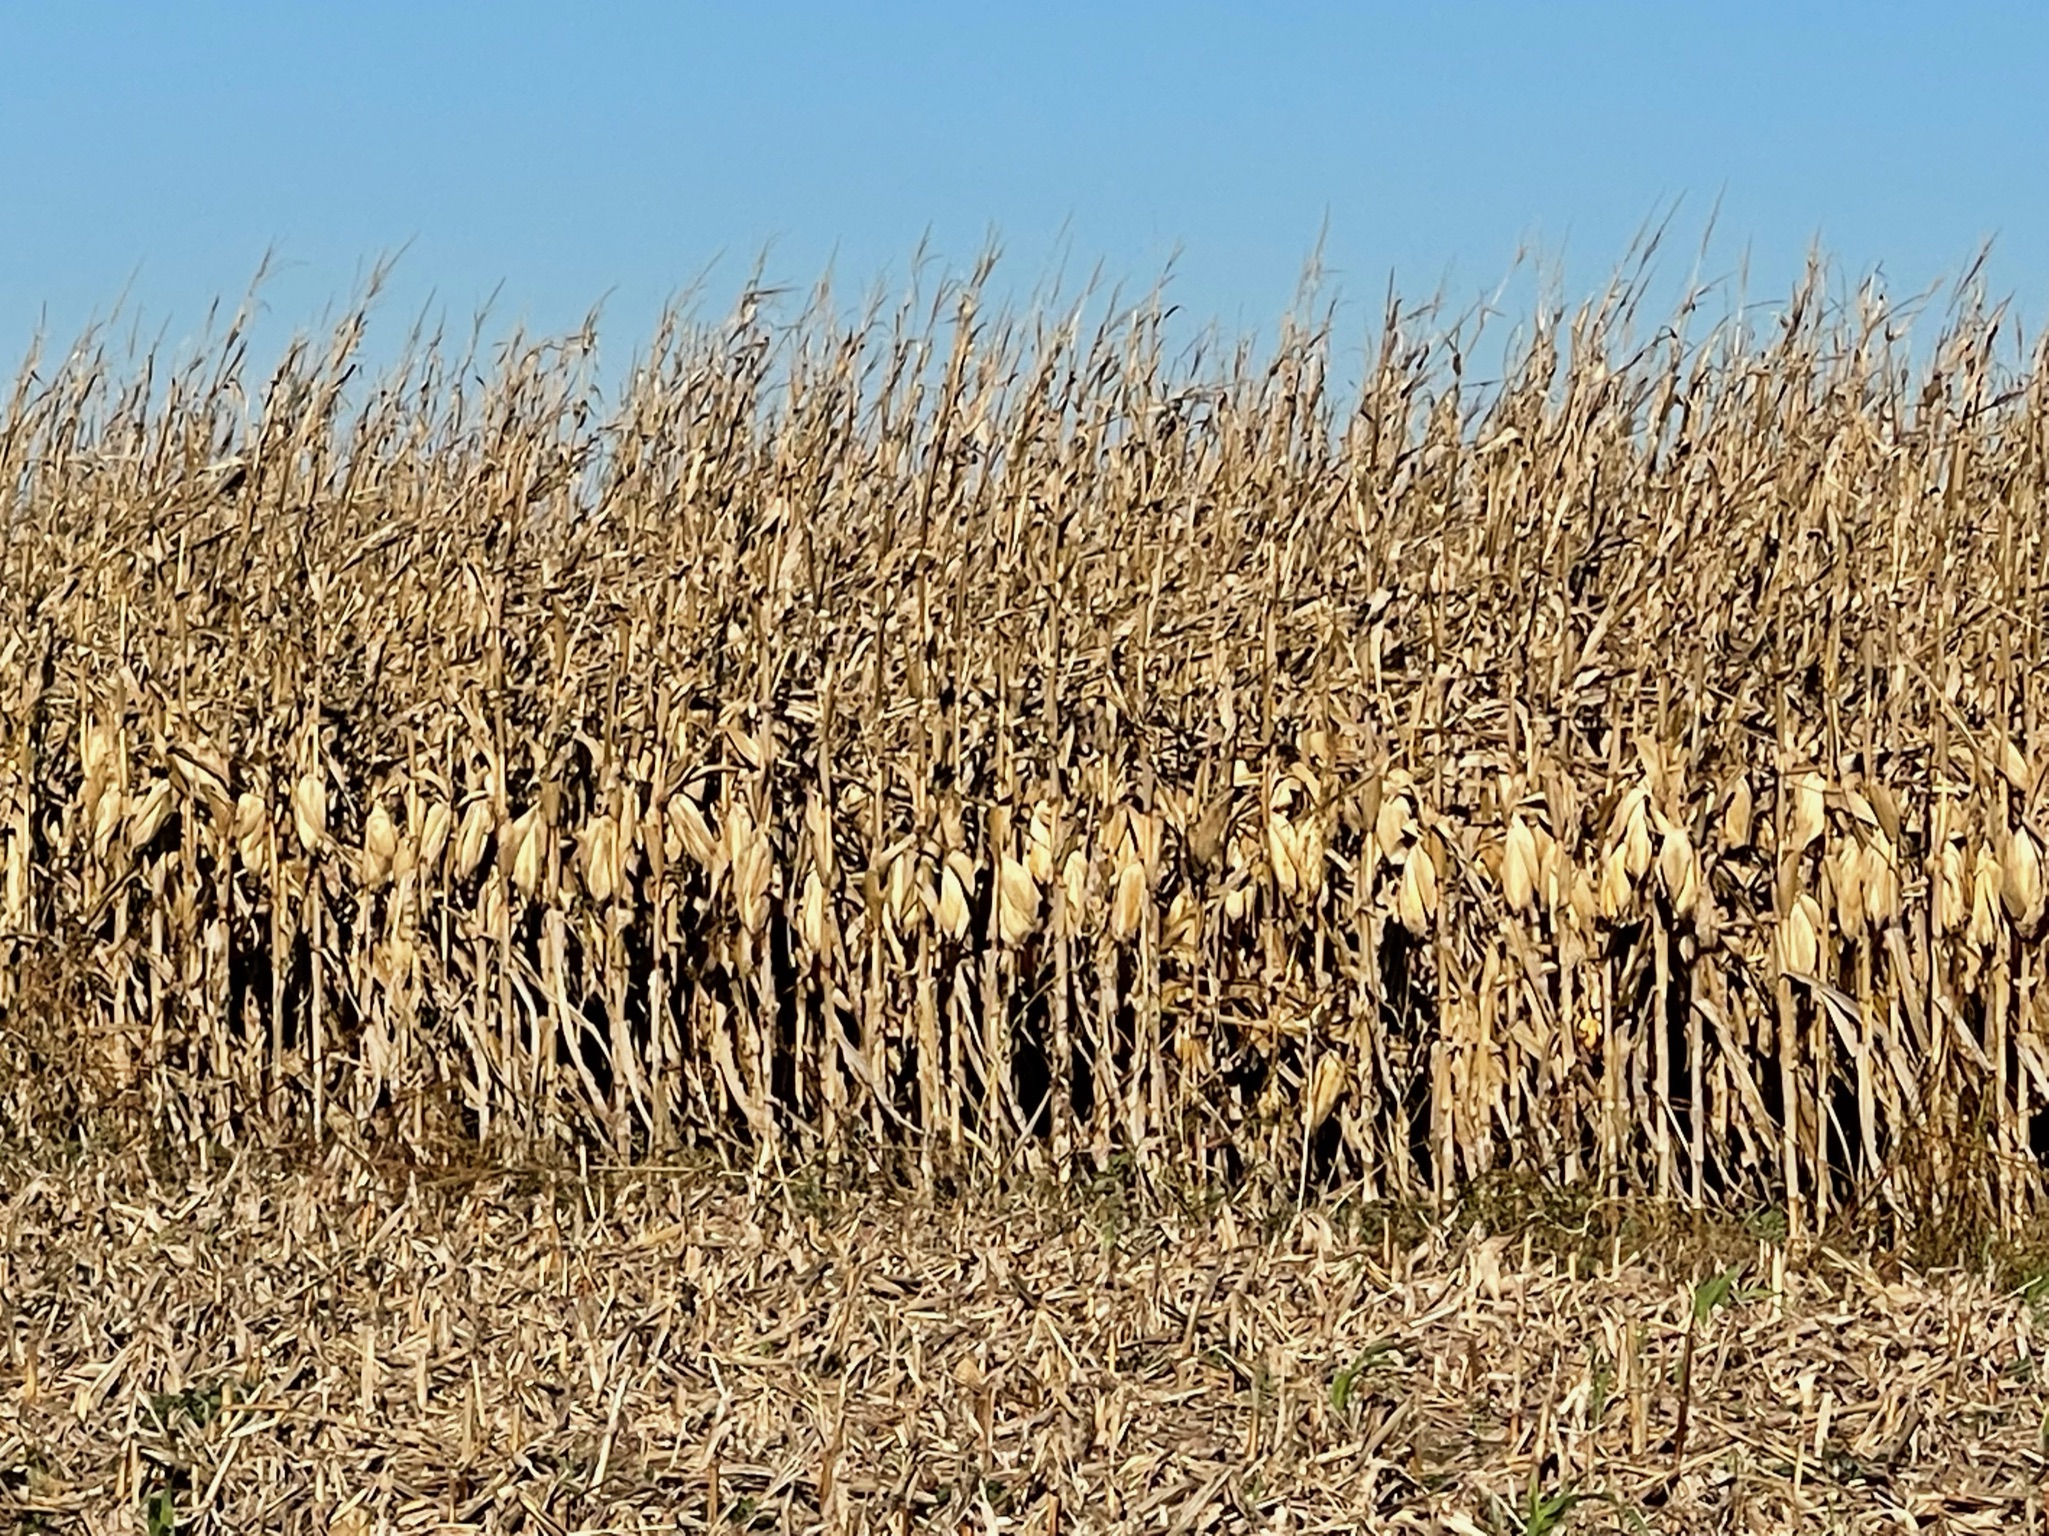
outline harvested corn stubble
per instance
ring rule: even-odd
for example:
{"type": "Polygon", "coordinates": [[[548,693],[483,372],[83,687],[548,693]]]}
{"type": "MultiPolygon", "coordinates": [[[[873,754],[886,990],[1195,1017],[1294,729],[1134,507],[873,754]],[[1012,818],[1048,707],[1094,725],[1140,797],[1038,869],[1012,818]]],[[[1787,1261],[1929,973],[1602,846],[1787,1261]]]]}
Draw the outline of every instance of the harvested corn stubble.
{"type": "Polygon", "coordinates": [[[1071,1531],[1523,1530],[1533,1502],[1568,1499],[1577,1532],[2024,1531],[2038,1509],[2045,1389],[2038,1304],[1961,1275],[1878,1272],[1840,1256],[1788,1268],[1782,1248],[1734,1238],[1713,1262],[1641,1255],[1553,1225],[1537,1249],[1478,1230],[1380,1227],[1227,1205],[1164,1216],[998,1196],[938,1207],[877,1192],[819,1203],[756,1198],[714,1169],[638,1176],[375,1169],[359,1156],[294,1170],[253,1158],[167,1176],[159,1160],[0,1167],[0,1272],[8,1277],[0,1363],[0,1522],[11,1528],[131,1532],[168,1505],[181,1529],[234,1531],[871,1530],[1045,1529],[1053,1504],[1071,1531]]]}

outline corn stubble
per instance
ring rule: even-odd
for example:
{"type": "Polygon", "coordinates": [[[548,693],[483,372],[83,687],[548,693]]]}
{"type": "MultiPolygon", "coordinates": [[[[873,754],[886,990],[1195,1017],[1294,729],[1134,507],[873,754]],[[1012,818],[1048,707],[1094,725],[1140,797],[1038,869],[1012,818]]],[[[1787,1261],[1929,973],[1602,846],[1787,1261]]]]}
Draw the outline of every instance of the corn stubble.
{"type": "Polygon", "coordinates": [[[2013,351],[2003,315],[1966,302],[1917,364],[1897,314],[1807,284],[1764,339],[1736,327],[1633,344],[1634,292],[1539,321],[1498,386],[1464,383],[1461,334],[1392,307],[1355,400],[1332,397],[1327,327],[1294,322],[1269,352],[1167,354],[1157,307],[1100,326],[989,312],[975,282],[851,325],[823,298],[793,324],[669,321],[609,408],[589,378],[590,337],[505,348],[491,369],[425,341],[381,384],[354,383],[361,315],[245,386],[236,334],[195,364],[122,378],[96,342],[21,375],[0,430],[9,529],[0,568],[0,984],[14,1120],[123,1114],[175,1139],[364,1134],[424,1148],[453,1135],[638,1158],[718,1142],[766,1159],[908,1157],[929,1174],[1134,1166],[1143,1176],[1359,1180],[1372,1195],[1440,1194],[1502,1170],[1684,1200],[1774,1198],[1805,1226],[1857,1204],[2021,1219],[2035,1208],[2049,1083],[2042,976],[2043,516],[2049,370],[2013,351]]]}

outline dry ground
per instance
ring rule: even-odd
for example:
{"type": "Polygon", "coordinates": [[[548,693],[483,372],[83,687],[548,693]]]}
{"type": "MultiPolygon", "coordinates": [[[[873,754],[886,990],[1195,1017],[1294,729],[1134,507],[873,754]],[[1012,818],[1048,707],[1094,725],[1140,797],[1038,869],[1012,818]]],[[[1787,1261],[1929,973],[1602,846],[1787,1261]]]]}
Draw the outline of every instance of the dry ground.
{"type": "Polygon", "coordinates": [[[343,1152],[321,1169],[234,1164],[154,1176],[124,1159],[0,1169],[0,1528],[55,1531],[722,1531],[2040,1530],[2046,1324],[2031,1301],[1970,1277],[1881,1275],[1823,1251],[1795,1263],[1760,1244],[1687,1350],[1697,1277],[1676,1263],[1562,1264],[1512,1238],[1343,1236],[1327,1214],[1258,1223],[1238,1212],[1141,1220],[1092,1195],[980,1208],[741,1187],[701,1173],[623,1179],[381,1173],[343,1152]]]}

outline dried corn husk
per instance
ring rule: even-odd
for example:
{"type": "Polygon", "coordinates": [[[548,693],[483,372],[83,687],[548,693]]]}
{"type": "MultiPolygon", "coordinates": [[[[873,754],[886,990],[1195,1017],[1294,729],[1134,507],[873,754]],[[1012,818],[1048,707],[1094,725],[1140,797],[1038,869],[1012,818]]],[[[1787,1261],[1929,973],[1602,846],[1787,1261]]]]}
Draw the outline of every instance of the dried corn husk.
{"type": "Polygon", "coordinates": [[[2044,897],[2044,881],[2041,851],[2025,826],[2011,832],[2001,857],[2001,893],[2008,915],[2017,924],[2031,926],[2040,913],[2044,897]]]}
{"type": "Polygon", "coordinates": [[[1327,1048],[1318,1056],[1305,1104],[1305,1115],[1308,1133],[1313,1136],[1329,1119],[1346,1087],[1347,1074],[1343,1058],[1335,1051],[1327,1048]]]}
{"type": "Polygon", "coordinates": [[[1242,925],[1251,915],[1255,908],[1255,893],[1251,885],[1240,884],[1227,887],[1224,893],[1222,905],[1226,922],[1234,926],[1242,925]]]}
{"type": "Polygon", "coordinates": [[[1731,789],[1722,819],[1724,846],[1732,850],[1747,847],[1751,839],[1754,807],[1752,792],[1746,776],[1739,776],[1731,789]]]}
{"type": "Polygon", "coordinates": [[[308,773],[300,777],[294,785],[292,803],[295,832],[302,850],[309,853],[320,845],[326,834],[328,808],[325,782],[319,775],[308,773]]]}
{"type": "Polygon", "coordinates": [[[1111,910],[1111,935],[1119,944],[1128,943],[1138,933],[1146,892],[1144,866],[1135,859],[1124,864],[1117,876],[1111,910]]]}
{"type": "Polygon", "coordinates": [[[1158,869],[1164,826],[1163,817],[1134,810],[1126,810],[1125,823],[1130,844],[1131,856],[1143,865],[1149,881],[1153,871],[1158,869]]]}
{"type": "Polygon", "coordinates": [[[897,925],[907,931],[914,931],[917,923],[922,918],[923,906],[919,893],[926,888],[930,878],[919,869],[920,856],[917,850],[907,847],[893,858],[889,864],[884,895],[887,910],[897,925]]]}
{"type": "Polygon", "coordinates": [[[698,866],[709,870],[723,868],[724,845],[713,833],[696,802],[688,794],[678,794],[668,800],[665,811],[669,829],[675,839],[672,857],[686,856],[698,866]]]}
{"type": "Polygon", "coordinates": [[[1845,838],[1833,855],[1825,859],[1825,867],[1835,898],[1835,907],[1840,927],[1846,936],[1855,937],[1863,931],[1865,919],[1865,900],[1862,846],[1853,838],[1845,838]]]}
{"type": "Polygon", "coordinates": [[[480,797],[471,801],[465,810],[456,838],[454,858],[454,873],[458,879],[469,879],[482,864],[490,842],[493,817],[491,805],[487,799],[480,797]]]}
{"type": "Polygon", "coordinates": [[[1503,850],[1502,882],[1505,899],[1510,911],[1527,915],[1534,913],[1539,864],[1537,845],[1528,825],[1519,813],[1511,816],[1503,850]]]}
{"type": "Polygon", "coordinates": [[[1576,866],[1568,866],[1567,874],[1570,884],[1566,900],[1566,908],[1575,923],[1582,929],[1591,929],[1600,915],[1600,903],[1596,883],[1587,873],[1576,866]]]}
{"type": "Polygon", "coordinates": [[[1569,895],[1571,871],[1555,838],[1542,825],[1531,828],[1536,850],[1536,898],[1543,909],[1555,916],[1569,895]]]}
{"type": "Polygon", "coordinates": [[[29,841],[24,829],[16,828],[8,832],[0,842],[0,848],[4,848],[4,858],[0,858],[0,869],[4,869],[4,886],[0,886],[0,918],[4,918],[4,928],[10,931],[21,931],[26,925],[29,902],[29,841]]]}
{"type": "Polygon", "coordinates": [[[1268,857],[1279,893],[1285,899],[1295,898],[1301,887],[1299,868],[1300,851],[1296,845],[1294,831],[1284,815],[1277,811],[1270,815],[1267,824],[1267,841],[1268,857]]]}
{"type": "Polygon", "coordinates": [[[1306,904],[1314,904],[1321,894],[1324,886],[1327,851],[1326,834],[1322,815],[1311,813],[1296,827],[1293,850],[1301,896],[1306,904]]]}
{"type": "Polygon", "coordinates": [[[770,910],[769,895],[774,882],[776,863],[773,842],[768,830],[756,828],[746,800],[736,795],[730,802],[710,867],[716,872],[727,867],[732,873],[735,907],[744,931],[757,937],[766,931],[770,910]]]}
{"type": "Polygon", "coordinates": [[[957,942],[967,937],[971,919],[970,893],[976,878],[972,863],[963,852],[956,851],[948,855],[939,872],[939,893],[935,916],[940,930],[957,942]]]}
{"type": "Polygon", "coordinates": [[[1872,830],[1877,830],[1880,826],[1873,804],[1855,787],[1845,786],[1842,791],[1845,806],[1854,818],[1872,830]]]}
{"type": "Polygon", "coordinates": [[[621,887],[621,851],[617,821],[608,813],[595,818],[581,837],[580,862],[585,889],[596,904],[603,905],[611,902],[621,887]]]}
{"type": "Polygon", "coordinates": [[[1190,857],[1198,868],[1206,870],[1214,867],[1221,856],[1226,838],[1229,832],[1233,805],[1230,795],[1226,793],[1216,797],[1193,822],[1187,833],[1190,857]]]}
{"type": "Polygon", "coordinates": [[[93,796],[104,788],[116,767],[118,739],[114,729],[102,722],[89,721],[81,729],[80,763],[84,776],[82,791],[85,803],[90,807],[93,796]]]}
{"type": "Polygon", "coordinates": [[[1398,853],[1414,829],[1413,808],[1405,795],[1396,794],[1383,799],[1378,809],[1375,821],[1375,838],[1382,856],[1391,859],[1398,853]]]}
{"type": "Polygon", "coordinates": [[[1429,849],[1420,843],[1411,849],[1404,863],[1398,899],[1398,915],[1411,934],[1420,938],[1426,933],[1438,907],[1437,871],[1429,849]]]}
{"type": "Polygon", "coordinates": [[[416,859],[420,868],[430,870],[438,867],[448,846],[453,822],[452,810],[445,801],[435,800],[427,804],[422,814],[416,859]]]}
{"type": "Polygon", "coordinates": [[[1803,851],[1824,834],[1826,826],[1826,798],[1825,783],[1819,774],[1810,771],[1794,774],[1789,783],[1791,802],[1787,827],[1789,848],[1795,852],[1803,851]]]}
{"type": "Polygon", "coordinates": [[[835,855],[832,819],[827,807],[817,799],[807,800],[804,812],[805,827],[810,842],[813,867],[820,872],[822,877],[830,878],[835,868],[835,855]]]}
{"type": "Polygon", "coordinates": [[[106,858],[115,838],[122,828],[128,816],[128,799],[120,788],[109,787],[100,793],[95,806],[93,821],[92,844],[95,858],[102,860],[106,858]]]}
{"type": "Polygon", "coordinates": [[[233,801],[228,789],[231,770],[226,758],[210,745],[201,743],[172,749],[167,755],[166,761],[174,784],[211,807],[225,807],[233,801]]]}
{"type": "Polygon", "coordinates": [[[1039,888],[1027,864],[1005,855],[999,865],[997,914],[1000,941],[1006,945],[1014,946],[1023,942],[1037,927],[1040,905],[1039,888]]]}
{"type": "Polygon", "coordinates": [[[1971,914],[1971,891],[1961,850],[1954,844],[1944,844],[1937,858],[1933,878],[1933,919],[1938,932],[1952,935],[1963,928],[1971,914]]]}
{"type": "Polygon", "coordinates": [[[546,867],[546,845],[548,837],[539,806],[535,806],[509,824],[501,848],[501,857],[509,857],[511,879],[520,894],[530,900],[537,896],[546,867]]]}
{"type": "Polygon", "coordinates": [[[1603,920],[1614,922],[1624,917],[1631,909],[1633,892],[1625,847],[1617,846],[1603,859],[1601,879],[1598,891],[1598,913],[1603,920]]]}
{"type": "Polygon", "coordinates": [[[1384,797],[1382,780],[1379,774],[1367,774],[1359,785],[1349,803],[1351,829],[1363,835],[1374,834],[1376,848],[1378,821],[1384,797]]]}
{"type": "Polygon", "coordinates": [[[2025,796],[2032,786],[2032,777],[2027,760],[2013,741],[2002,733],[1995,733],[1992,749],[1995,764],[2002,775],[2015,790],[2025,796]]]}
{"type": "Polygon", "coordinates": [[[1651,836],[1649,797],[1647,791],[1640,789],[1632,792],[1625,803],[1627,809],[1621,848],[1628,877],[1631,882],[1643,878],[1653,862],[1654,852],[1651,836]]]}
{"type": "Polygon", "coordinates": [[[173,787],[167,780],[159,779],[152,782],[129,804],[127,842],[130,850],[140,850],[154,840],[175,809],[173,787]]]}
{"type": "Polygon", "coordinates": [[[253,872],[264,872],[268,866],[269,842],[269,814],[264,802],[256,793],[244,791],[236,800],[234,831],[238,855],[243,866],[253,872]]]}
{"type": "Polygon", "coordinates": [[[2001,927],[2000,914],[2003,873],[2000,859],[1989,846],[1979,848],[1973,863],[1970,925],[1966,935],[1968,943],[1980,948],[1988,947],[1997,940],[2001,927]]]}
{"type": "Polygon", "coordinates": [[[1810,894],[1802,893],[1794,901],[1779,925],[1777,935],[1778,964],[1780,972],[1805,977],[1814,977],[1818,969],[1820,953],[1820,935],[1823,917],[1819,904],[1810,894]]]}
{"type": "Polygon", "coordinates": [[[1042,801],[1033,806],[1028,825],[1024,864],[1034,884],[1042,889],[1052,883],[1056,870],[1056,849],[1054,843],[1054,814],[1051,805],[1042,801]]]}
{"type": "Polygon", "coordinates": [[[387,882],[392,874],[399,841],[397,828],[388,810],[382,802],[374,803],[364,823],[364,842],[357,861],[357,871],[360,882],[368,889],[377,889],[387,882]]]}
{"type": "Polygon", "coordinates": [[[798,929],[805,945],[814,956],[822,956],[827,952],[828,944],[825,886],[815,869],[807,872],[800,903],[798,929]]]}
{"type": "Polygon", "coordinates": [[[1186,968],[1193,968],[1199,960],[1202,916],[1200,908],[1187,890],[1176,892],[1170,904],[1162,932],[1162,951],[1165,956],[1186,968]]]}
{"type": "Polygon", "coordinates": [[[1080,931],[1088,916],[1088,890],[1089,862],[1085,853],[1079,848],[1070,852],[1063,864],[1061,874],[1061,899],[1065,935],[1071,936],[1080,931]]]}
{"type": "Polygon", "coordinates": [[[1684,830],[1675,825],[1665,832],[1658,858],[1660,878],[1675,916],[1683,919],[1691,915],[1698,900],[1700,889],[1699,863],[1691,842],[1684,830]]]}
{"type": "Polygon", "coordinates": [[[1863,850],[1860,876],[1866,920],[1875,926],[1884,926],[1899,922],[1902,914],[1901,894],[1893,846],[1888,837],[1881,833],[1863,850]]]}

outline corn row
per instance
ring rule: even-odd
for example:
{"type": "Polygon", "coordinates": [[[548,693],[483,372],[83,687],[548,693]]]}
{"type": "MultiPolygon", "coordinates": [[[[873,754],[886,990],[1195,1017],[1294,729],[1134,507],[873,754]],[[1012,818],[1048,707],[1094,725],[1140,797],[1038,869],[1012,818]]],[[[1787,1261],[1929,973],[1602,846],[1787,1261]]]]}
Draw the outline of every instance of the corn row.
{"type": "Polygon", "coordinates": [[[1360,1181],[1372,1193],[1439,1192],[1505,1169],[1694,1201],[1762,1194],[1812,1223],[1859,1202],[2029,1212],[2049,1131],[2043,985],[2042,498],[2049,417],[2041,360],[2002,366],[2008,322],[1970,305],[1916,365],[1893,315],[1807,286],[1764,339],[1736,325],[1632,345],[1633,295],[1542,318],[1498,387],[1463,385],[1458,341],[1393,308],[1355,398],[1333,399],[1327,333],[1296,324],[1269,354],[1169,365],[1157,311],[1065,324],[984,311],[973,283],[885,322],[672,319],[609,406],[588,377],[589,338],[507,351],[494,374],[426,345],[375,387],[353,386],[361,316],[254,388],[239,379],[237,334],[154,390],[125,385],[94,341],[22,379],[0,433],[10,529],[0,566],[0,982],[13,1114],[121,1113],[194,1141],[340,1130],[422,1148],[452,1135],[517,1146],[593,1141],[626,1159],[721,1140],[768,1158],[906,1153],[933,1169],[1103,1166],[1360,1181]]]}

